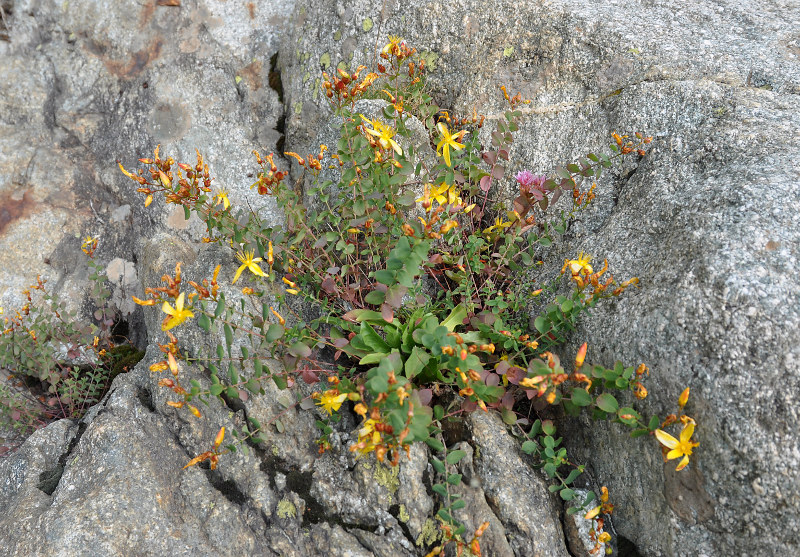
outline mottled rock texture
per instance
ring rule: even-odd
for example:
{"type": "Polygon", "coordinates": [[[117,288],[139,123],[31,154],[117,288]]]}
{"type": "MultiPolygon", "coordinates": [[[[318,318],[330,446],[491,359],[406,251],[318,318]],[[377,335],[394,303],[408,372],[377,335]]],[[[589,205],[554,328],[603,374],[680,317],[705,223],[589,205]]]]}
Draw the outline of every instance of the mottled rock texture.
{"type": "MultiPolygon", "coordinates": [[[[565,419],[561,425],[576,461],[588,463],[593,486],[608,485],[616,508],[613,529],[646,556],[793,555],[800,553],[800,437],[794,427],[800,417],[800,287],[797,279],[800,224],[795,201],[800,195],[800,30],[795,2],[527,2],[281,2],[199,0],[168,8],[155,2],[2,0],[7,20],[0,23],[0,291],[3,306],[18,302],[18,290],[41,272],[78,306],[85,296],[85,262],[78,257],[81,235],[102,235],[99,258],[114,265],[121,306],[126,289],[152,285],[180,259],[187,275],[208,276],[220,260],[229,278],[236,266],[229,252],[199,244],[203,226],[160,204],[145,211],[132,183],[119,174],[117,158],[130,168],[156,146],[183,161],[200,149],[235,204],[249,202],[272,223],[281,222],[274,204],[251,193],[252,149],[282,151],[312,152],[330,117],[320,90],[320,69],[371,62],[388,34],[404,36],[429,61],[431,92],[438,104],[459,114],[486,113],[490,124],[502,116],[501,84],[533,101],[513,147],[510,174],[523,168],[542,173],[605,144],[611,132],[642,131],[655,137],[650,154],[603,178],[596,206],[573,225],[549,257],[557,261],[585,249],[600,260],[607,257],[619,279],[639,275],[642,287],[598,311],[582,325],[564,354],[589,341],[589,361],[650,365],[646,410],[668,411],[685,385],[693,389],[687,411],[697,419],[700,445],[686,471],[663,464],[654,441],[627,439],[620,429],[565,419]]],[[[419,555],[418,541],[431,540],[433,513],[425,451],[416,448],[395,477],[346,451],[356,421],[345,422],[332,451],[317,459],[313,415],[301,411],[284,418],[286,433],[271,431],[265,451],[228,458],[217,471],[179,468],[205,448],[219,426],[239,424],[247,412],[267,422],[283,409],[277,390],[238,407],[210,406],[200,422],[170,409],[147,366],[158,359],[159,317],[152,312],[140,320],[152,346],[136,371],[118,378],[106,399],[80,425],[62,421],[34,435],[18,453],[0,463],[0,543],[12,555],[142,554],[419,555]]],[[[512,441],[479,415],[467,427],[463,474],[476,480],[463,487],[472,525],[489,517],[484,555],[566,555],[560,517],[539,476],[512,441]]],[[[180,333],[198,350],[211,341],[199,333],[180,333]]],[[[203,369],[186,368],[186,375],[207,382],[203,369]]],[[[497,195],[511,195],[509,179],[497,195]]]]}

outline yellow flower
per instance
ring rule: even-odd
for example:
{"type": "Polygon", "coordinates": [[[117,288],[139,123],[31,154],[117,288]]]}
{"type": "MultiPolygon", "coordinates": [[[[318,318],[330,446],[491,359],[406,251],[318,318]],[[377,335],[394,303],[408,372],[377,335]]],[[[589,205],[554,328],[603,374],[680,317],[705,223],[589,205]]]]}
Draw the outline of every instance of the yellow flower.
{"type": "Polygon", "coordinates": [[[583,274],[588,275],[594,271],[589,263],[592,257],[582,251],[578,254],[578,259],[574,260],[567,260],[566,263],[573,275],[583,274]]]}
{"type": "Polygon", "coordinates": [[[175,309],[167,302],[163,302],[162,311],[168,315],[163,321],[161,327],[164,332],[184,322],[185,320],[194,316],[193,312],[188,309],[184,309],[185,293],[181,293],[175,301],[175,309]]]}
{"type": "Polygon", "coordinates": [[[388,149],[390,147],[399,155],[403,154],[401,147],[393,138],[395,132],[393,128],[384,125],[377,120],[369,120],[362,115],[359,115],[365,123],[368,123],[372,125],[373,129],[365,128],[365,131],[370,134],[377,137],[379,143],[384,149],[388,149]]]}
{"type": "Polygon", "coordinates": [[[254,274],[262,277],[266,275],[257,264],[263,260],[259,257],[254,258],[254,250],[249,250],[251,251],[237,252],[237,258],[243,263],[236,271],[232,284],[236,282],[245,268],[249,269],[254,274]]]}
{"type": "Polygon", "coordinates": [[[356,446],[361,454],[366,454],[375,450],[377,446],[383,441],[380,433],[376,428],[377,421],[373,419],[367,419],[359,431],[359,442],[356,446]]]}
{"type": "Polygon", "coordinates": [[[398,46],[404,40],[398,36],[394,36],[390,35],[388,38],[390,42],[383,47],[381,54],[388,55],[392,51],[394,47],[398,46]]]}
{"type": "Polygon", "coordinates": [[[445,123],[439,121],[437,128],[442,137],[437,146],[437,155],[441,151],[443,154],[445,163],[449,168],[451,165],[450,150],[451,146],[455,150],[460,150],[464,148],[464,144],[459,142],[465,134],[466,129],[451,135],[445,123]]]}
{"type": "Polygon", "coordinates": [[[227,210],[231,204],[228,197],[228,193],[227,189],[223,188],[214,198],[214,204],[218,204],[222,203],[224,209],[227,210]]]}
{"type": "Polygon", "coordinates": [[[415,199],[418,202],[427,202],[429,206],[425,209],[429,213],[433,208],[432,201],[436,201],[440,205],[462,205],[463,201],[459,194],[460,193],[456,188],[455,184],[448,184],[444,182],[436,187],[432,184],[425,184],[422,198],[415,199]]]}
{"type": "Polygon", "coordinates": [[[688,463],[693,448],[700,444],[690,441],[696,425],[689,423],[682,429],[679,440],[659,429],[655,429],[655,435],[660,443],[671,450],[667,453],[666,458],[670,460],[683,457],[676,468],[676,472],[682,470],[688,463]]]}
{"type": "Polygon", "coordinates": [[[511,226],[512,222],[508,221],[503,221],[500,217],[496,217],[495,224],[484,230],[484,234],[488,234],[496,230],[502,230],[511,226]]]}
{"type": "Polygon", "coordinates": [[[338,391],[330,390],[324,392],[321,396],[319,402],[315,403],[322,407],[330,416],[334,412],[339,410],[342,404],[347,399],[347,393],[336,394],[338,391]]]}

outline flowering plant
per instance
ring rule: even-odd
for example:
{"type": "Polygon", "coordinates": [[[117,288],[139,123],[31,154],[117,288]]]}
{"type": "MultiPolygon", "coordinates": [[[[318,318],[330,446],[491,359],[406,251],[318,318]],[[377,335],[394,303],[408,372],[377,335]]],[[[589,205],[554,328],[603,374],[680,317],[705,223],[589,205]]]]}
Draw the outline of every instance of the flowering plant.
{"type": "MultiPolygon", "coordinates": [[[[473,411],[497,412],[522,441],[522,450],[536,456],[562,499],[575,503],[568,512],[588,511],[598,541],[604,540],[600,515],[611,511],[605,491],[599,507],[592,506],[594,492],[580,502],[571,486],[584,467],[570,463],[552,420],[531,415],[556,404],[572,415],[589,408],[594,418],[610,420],[631,428],[634,436],[650,434],[688,458],[691,429],[678,441],[660,430],[668,425],[655,416],[647,420],[617,399],[644,399],[647,367],[585,365],[586,343],[566,370],[555,352],[586,311],[638,284],[636,277],[618,282],[610,275],[608,262],[595,266],[584,252],[564,262],[556,280],[543,279],[547,250],[566,230],[569,221],[592,204],[602,172],[623,156],[644,156],[650,137],[613,135],[610,155],[590,153],[548,177],[523,170],[516,174],[517,196],[506,200],[501,191],[510,162],[510,148],[527,102],[501,88],[508,107],[491,134],[491,148],[481,148],[480,136],[486,116],[456,117],[435,105],[425,89],[425,64],[403,40],[393,37],[381,51],[377,72],[364,73],[367,67],[323,73],[323,89],[342,133],[334,149],[322,144],[317,154],[284,153],[296,161],[301,175],[295,184],[286,184],[289,173],[278,169],[273,156],[254,155],[261,170],[251,188],[275,197],[286,218],[286,227],[268,227],[253,212],[245,224],[213,188],[209,167],[198,152],[196,164],[179,163],[159,155],[139,160],[148,168],[124,174],[136,182],[148,205],[156,193],[200,216],[209,228],[207,241],[231,244],[241,265],[230,282],[247,281],[241,292],[262,309],[254,314],[230,305],[219,290],[220,265],[210,279],[189,283],[193,291],[181,291],[180,264],[165,286],[147,289],[142,305],[162,303],[169,342],[160,346],[167,357],[150,369],[172,373],[159,383],[178,395],[170,404],[201,416],[195,400],[262,392],[264,380],[288,389],[301,381],[315,387],[314,404],[304,398],[300,406],[318,409],[319,453],[332,449],[330,438],[344,411],[352,411],[361,421],[349,450],[396,466],[413,442],[425,443],[433,453],[430,463],[443,481],[432,486],[441,499],[442,541],[430,551],[436,556],[449,541],[464,546],[464,527],[453,514],[465,504],[453,491],[462,481],[453,469],[465,453],[447,450],[442,431],[444,421],[459,419],[473,411]],[[195,357],[181,350],[170,329],[195,316],[201,329],[219,328],[225,336],[214,357],[202,357],[210,373],[210,389],[181,385],[177,359],[195,357]],[[367,115],[360,100],[371,96],[386,99],[380,115],[367,115]],[[279,358],[284,369],[273,372],[261,362],[268,357],[279,358]],[[415,144],[414,131],[421,125],[428,137],[415,144]],[[231,357],[235,338],[243,356],[231,357]],[[316,310],[299,312],[300,303],[316,310]],[[218,373],[226,361],[228,375],[218,373]]],[[[246,450],[243,439],[258,442],[263,426],[254,422],[235,441],[223,446],[224,428],[209,449],[188,464],[209,461],[214,468],[225,451],[246,450]]],[[[483,527],[474,532],[468,546],[477,555],[483,527]]]]}

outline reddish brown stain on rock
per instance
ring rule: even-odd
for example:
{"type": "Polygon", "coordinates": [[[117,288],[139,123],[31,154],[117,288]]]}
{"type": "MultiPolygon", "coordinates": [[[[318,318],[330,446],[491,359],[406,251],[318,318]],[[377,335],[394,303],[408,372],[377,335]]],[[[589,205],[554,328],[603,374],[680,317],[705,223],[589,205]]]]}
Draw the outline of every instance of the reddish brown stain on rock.
{"type": "Polygon", "coordinates": [[[95,40],[89,41],[85,47],[88,52],[101,60],[109,72],[119,78],[126,79],[135,77],[144,70],[148,64],[159,57],[163,44],[159,38],[154,38],[147,47],[131,54],[129,59],[125,60],[114,60],[105,56],[110,46],[108,43],[95,40]]]}
{"type": "Polygon", "coordinates": [[[145,3],[140,13],[140,25],[143,26],[150,22],[155,11],[156,4],[154,0],[145,3]]]}
{"type": "Polygon", "coordinates": [[[245,79],[250,87],[254,91],[260,89],[263,84],[262,72],[263,70],[263,64],[259,61],[255,61],[241,69],[238,74],[245,79]]]}
{"type": "Polygon", "coordinates": [[[14,222],[31,214],[35,204],[28,192],[24,192],[22,199],[17,200],[8,197],[0,202],[0,234],[4,233],[8,226],[14,222]]]}
{"type": "Polygon", "coordinates": [[[146,48],[132,54],[131,58],[127,61],[102,60],[109,72],[120,78],[131,78],[136,76],[153,60],[157,59],[161,53],[162,43],[159,39],[154,39],[146,48]]]}
{"type": "Polygon", "coordinates": [[[250,19],[255,19],[255,5],[252,1],[247,4],[247,7],[250,19]]]}

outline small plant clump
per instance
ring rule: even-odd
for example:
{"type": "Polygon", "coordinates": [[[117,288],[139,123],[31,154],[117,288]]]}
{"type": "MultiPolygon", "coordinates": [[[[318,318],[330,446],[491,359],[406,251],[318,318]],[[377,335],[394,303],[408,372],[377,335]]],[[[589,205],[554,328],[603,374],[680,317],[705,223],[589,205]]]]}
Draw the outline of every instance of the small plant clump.
{"type": "MultiPolygon", "coordinates": [[[[61,418],[78,419],[105,394],[114,378],[120,373],[130,370],[145,354],[126,342],[119,343],[111,331],[118,317],[110,302],[111,293],[106,286],[103,268],[93,259],[98,246],[98,238],[88,237],[82,242],[82,250],[89,258],[90,279],[92,283],[91,295],[96,323],[81,323],[75,310],[68,310],[64,301],[48,289],[45,280],[38,276],[36,282],[22,292],[27,300],[23,307],[3,317],[3,325],[0,334],[0,367],[6,376],[0,383],[0,426],[16,434],[0,445],[0,455],[10,452],[18,441],[22,440],[35,430],[61,418]]],[[[6,314],[1,307],[0,314],[6,314]]]]}
{"type": "MultiPolygon", "coordinates": [[[[524,169],[510,178],[510,149],[527,101],[501,90],[509,107],[496,123],[489,148],[481,145],[478,133],[488,119],[475,113],[460,118],[435,105],[425,86],[425,62],[403,40],[391,36],[373,73],[364,66],[323,74],[323,89],[342,132],[336,145],[307,155],[287,151],[303,171],[296,183],[269,157],[253,152],[260,170],[252,188],[275,199],[286,216],[286,226],[268,227],[254,211],[236,211],[225,189],[215,188],[208,165],[199,153],[194,163],[180,163],[156,150],[152,158],[138,159],[146,167],[134,173],[119,166],[145,196],[146,207],[157,195],[206,221],[209,241],[231,246],[240,264],[231,279],[260,311],[247,311],[248,304],[229,304],[219,287],[221,265],[208,277],[184,287],[179,263],[161,287],[147,288],[141,306],[161,305],[166,343],[160,345],[165,358],[150,369],[171,374],[158,382],[177,396],[167,404],[201,417],[198,405],[214,397],[262,393],[265,380],[287,390],[298,384],[320,385],[311,400],[297,393],[294,404],[318,410],[319,453],[331,449],[330,438],[346,407],[362,419],[349,450],[395,467],[414,442],[428,445],[437,479],[432,488],[442,503],[437,515],[442,533],[428,553],[438,556],[449,542],[480,556],[480,539],[488,523],[468,535],[453,513],[466,505],[457,493],[462,477],[455,469],[465,452],[447,449],[443,424],[462,419],[472,411],[496,412],[553,481],[550,489],[592,521],[596,551],[609,539],[601,515],[612,512],[606,488],[579,501],[572,484],[585,468],[570,461],[552,420],[538,416],[550,405],[574,416],[587,409],[596,420],[610,420],[630,429],[632,436],[654,435],[683,468],[692,452],[694,421],[686,415],[644,418],[631,404],[646,397],[647,367],[585,365],[586,343],[566,367],[555,353],[590,309],[638,284],[638,278],[616,281],[607,261],[595,265],[585,252],[555,264],[547,259],[548,248],[565,233],[569,222],[593,203],[601,174],[624,156],[643,156],[652,138],[614,134],[609,154],[589,154],[547,176],[524,169]],[[203,331],[220,330],[225,337],[212,355],[183,351],[171,330],[194,319],[203,331]],[[210,388],[181,383],[179,360],[203,362],[210,375],[210,388]],[[386,101],[379,115],[364,115],[358,101],[373,97],[386,101]],[[428,145],[414,145],[414,122],[426,129],[428,145]],[[684,426],[678,440],[662,430],[679,420],[684,426]],[[515,185],[514,199],[503,199],[502,184],[515,185]],[[274,372],[263,362],[278,358],[283,368],[274,372]]],[[[270,424],[283,431],[281,420],[263,425],[253,418],[226,446],[222,427],[208,450],[190,461],[188,467],[207,460],[213,470],[227,451],[245,450],[270,424]]],[[[679,400],[681,412],[688,396],[688,388],[679,400]]]]}

